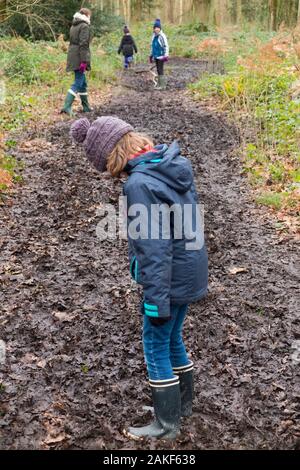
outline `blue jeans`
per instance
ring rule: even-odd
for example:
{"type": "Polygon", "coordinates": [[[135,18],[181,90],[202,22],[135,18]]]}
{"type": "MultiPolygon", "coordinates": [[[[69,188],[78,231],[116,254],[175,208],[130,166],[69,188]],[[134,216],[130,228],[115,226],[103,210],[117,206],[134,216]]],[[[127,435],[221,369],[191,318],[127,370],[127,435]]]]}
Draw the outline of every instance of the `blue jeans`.
{"type": "Polygon", "coordinates": [[[124,68],[125,66],[126,70],[133,61],[133,56],[124,56],[124,68]]]}
{"type": "Polygon", "coordinates": [[[86,93],[87,91],[87,82],[86,78],[85,73],[81,72],[78,70],[77,70],[73,73],[75,73],[75,80],[71,87],[71,90],[75,93],[86,93]]]}
{"type": "Polygon", "coordinates": [[[150,380],[164,380],[174,378],[173,368],[187,365],[191,362],[188,358],[182,337],[182,330],[185,317],[188,309],[188,305],[177,305],[173,304],[171,307],[171,320],[160,326],[154,326],[147,315],[144,315],[143,334],[143,343],[145,359],[150,380]]]}

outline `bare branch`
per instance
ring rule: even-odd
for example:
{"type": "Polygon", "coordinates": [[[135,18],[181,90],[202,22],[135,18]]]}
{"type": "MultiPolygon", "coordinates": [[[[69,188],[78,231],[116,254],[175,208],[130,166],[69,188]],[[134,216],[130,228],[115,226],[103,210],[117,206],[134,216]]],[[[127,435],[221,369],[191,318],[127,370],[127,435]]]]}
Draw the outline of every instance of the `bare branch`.
{"type": "Polygon", "coordinates": [[[24,17],[29,28],[31,35],[33,35],[33,21],[40,26],[44,27],[46,26],[50,30],[55,42],[56,40],[56,36],[54,31],[50,23],[44,18],[35,12],[31,11],[34,7],[36,8],[40,3],[41,5],[41,0],[32,0],[28,2],[22,2],[22,6],[18,1],[13,2],[9,2],[5,11],[5,17],[2,22],[5,22],[15,15],[19,15],[24,17]]]}

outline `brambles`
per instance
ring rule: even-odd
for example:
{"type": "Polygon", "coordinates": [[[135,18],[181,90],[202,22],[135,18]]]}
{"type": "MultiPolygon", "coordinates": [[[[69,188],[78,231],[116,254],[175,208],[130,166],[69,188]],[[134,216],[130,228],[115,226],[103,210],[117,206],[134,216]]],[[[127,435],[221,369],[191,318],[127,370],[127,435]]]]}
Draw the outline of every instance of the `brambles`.
{"type": "Polygon", "coordinates": [[[200,53],[207,54],[210,56],[216,56],[218,57],[223,55],[226,51],[226,43],[224,40],[216,38],[207,38],[200,42],[200,43],[197,48],[197,49],[200,53]]]}
{"type": "MultiPolygon", "coordinates": [[[[4,190],[8,188],[12,185],[12,179],[11,175],[7,170],[0,168],[0,191],[4,190]]],[[[1,160],[0,163],[1,165],[1,160]]]]}
{"type": "Polygon", "coordinates": [[[21,176],[16,174],[16,172],[19,166],[18,162],[12,157],[2,154],[0,154],[0,201],[1,199],[1,193],[6,190],[12,187],[13,183],[20,182],[21,180],[21,176]]]}
{"type": "Polygon", "coordinates": [[[6,154],[6,151],[16,146],[16,141],[10,140],[4,141],[4,136],[0,134],[0,204],[4,192],[8,190],[12,187],[14,183],[21,181],[22,177],[15,172],[22,166],[14,158],[6,154]]]}

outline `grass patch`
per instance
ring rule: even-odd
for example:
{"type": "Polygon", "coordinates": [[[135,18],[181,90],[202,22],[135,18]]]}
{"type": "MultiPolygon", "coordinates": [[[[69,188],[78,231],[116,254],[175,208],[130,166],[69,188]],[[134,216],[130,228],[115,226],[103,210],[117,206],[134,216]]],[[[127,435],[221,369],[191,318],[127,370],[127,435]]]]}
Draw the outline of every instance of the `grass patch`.
{"type": "Polygon", "coordinates": [[[267,193],[263,193],[259,195],[256,199],[257,204],[265,205],[271,207],[275,209],[281,209],[283,204],[286,197],[285,193],[280,193],[271,192],[267,193]]]}

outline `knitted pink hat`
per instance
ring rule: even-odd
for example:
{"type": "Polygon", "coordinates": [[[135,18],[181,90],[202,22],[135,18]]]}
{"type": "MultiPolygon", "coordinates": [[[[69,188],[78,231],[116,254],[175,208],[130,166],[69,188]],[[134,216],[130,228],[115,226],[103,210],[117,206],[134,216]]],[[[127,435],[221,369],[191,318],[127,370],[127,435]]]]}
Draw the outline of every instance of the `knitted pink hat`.
{"type": "Polygon", "coordinates": [[[70,131],[70,135],[73,140],[79,143],[83,143],[84,148],[88,159],[95,167],[98,171],[102,172],[106,170],[107,158],[113,150],[116,145],[125,134],[134,131],[133,126],[118,118],[110,116],[104,116],[96,119],[92,124],[85,118],[75,121],[72,125],[70,131]]]}

